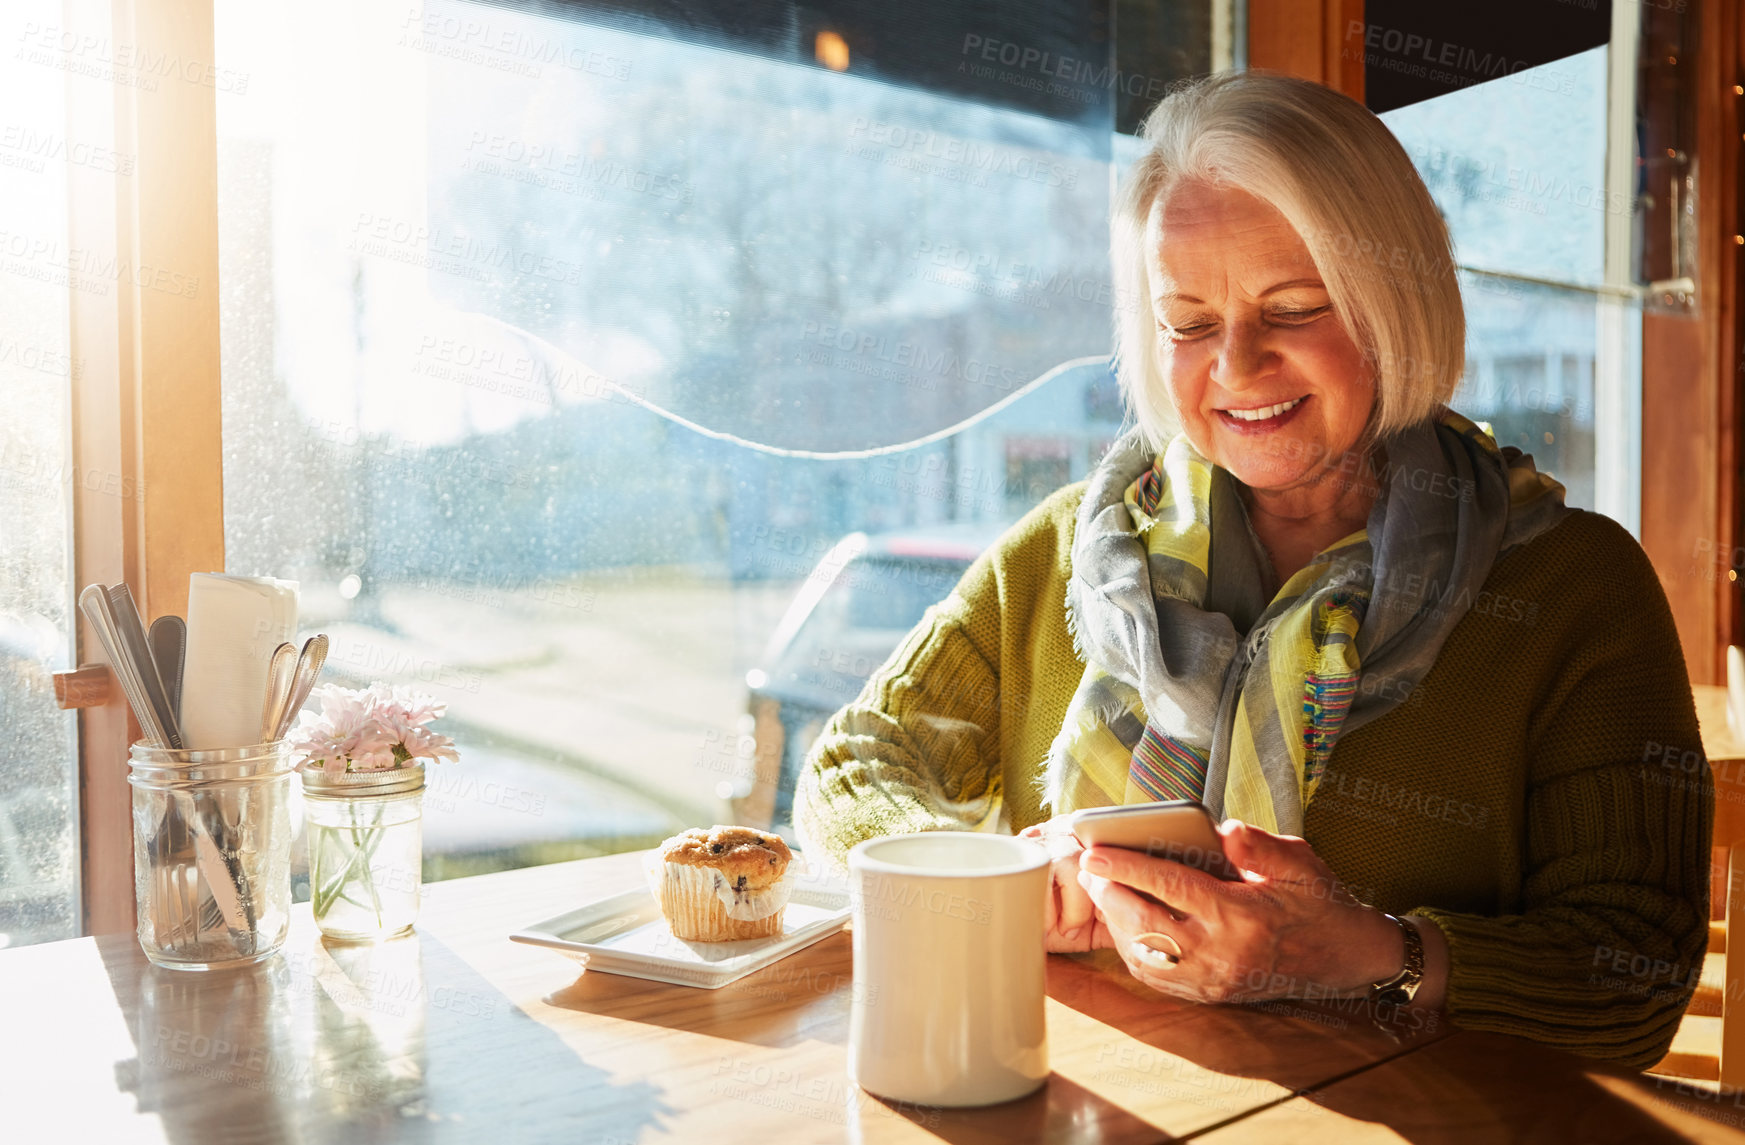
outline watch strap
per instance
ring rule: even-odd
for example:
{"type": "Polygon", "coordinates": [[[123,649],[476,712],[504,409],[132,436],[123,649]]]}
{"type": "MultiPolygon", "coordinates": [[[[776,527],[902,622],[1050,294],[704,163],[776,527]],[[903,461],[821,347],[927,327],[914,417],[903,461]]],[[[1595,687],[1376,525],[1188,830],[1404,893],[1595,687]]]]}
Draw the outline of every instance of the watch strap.
{"type": "Polygon", "coordinates": [[[1404,966],[1398,974],[1373,984],[1370,989],[1370,1001],[1397,1006],[1409,1004],[1414,998],[1422,982],[1425,966],[1425,954],[1421,935],[1413,924],[1397,916],[1386,914],[1387,918],[1400,928],[1404,942],[1404,966]]]}

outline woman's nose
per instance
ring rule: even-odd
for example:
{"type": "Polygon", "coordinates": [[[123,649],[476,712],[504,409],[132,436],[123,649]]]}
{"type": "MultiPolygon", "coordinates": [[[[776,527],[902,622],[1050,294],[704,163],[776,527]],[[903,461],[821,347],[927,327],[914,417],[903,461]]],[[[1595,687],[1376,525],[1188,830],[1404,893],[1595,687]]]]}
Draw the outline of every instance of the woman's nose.
{"type": "Polygon", "coordinates": [[[1277,357],[1267,342],[1265,330],[1252,325],[1232,323],[1226,326],[1213,367],[1213,380],[1227,390],[1239,390],[1268,376],[1276,366],[1277,357]]]}

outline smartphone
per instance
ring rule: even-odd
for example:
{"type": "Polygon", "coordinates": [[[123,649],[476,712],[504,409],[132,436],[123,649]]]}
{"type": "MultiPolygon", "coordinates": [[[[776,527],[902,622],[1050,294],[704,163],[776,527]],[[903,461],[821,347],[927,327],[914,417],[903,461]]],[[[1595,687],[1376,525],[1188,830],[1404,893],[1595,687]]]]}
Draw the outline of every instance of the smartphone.
{"type": "Polygon", "coordinates": [[[1087,847],[1095,845],[1126,848],[1191,866],[1228,881],[1242,881],[1242,875],[1225,856],[1217,825],[1209,811],[1197,801],[1183,800],[1083,809],[1069,818],[1074,835],[1087,847]]]}

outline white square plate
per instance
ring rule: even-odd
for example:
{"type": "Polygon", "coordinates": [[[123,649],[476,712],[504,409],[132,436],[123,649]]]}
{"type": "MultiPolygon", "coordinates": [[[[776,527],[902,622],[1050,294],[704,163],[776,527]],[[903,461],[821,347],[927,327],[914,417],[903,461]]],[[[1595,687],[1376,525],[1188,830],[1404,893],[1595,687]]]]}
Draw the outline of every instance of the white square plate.
{"type": "Polygon", "coordinates": [[[684,941],[673,936],[651,892],[645,887],[628,891],[534,924],[511,935],[510,940],[549,948],[582,962],[590,970],[715,990],[839,931],[849,919],[850,909],[847,880],[801,871],[783,915],[783,934],[766,938],[714,943],[684,941]]]}

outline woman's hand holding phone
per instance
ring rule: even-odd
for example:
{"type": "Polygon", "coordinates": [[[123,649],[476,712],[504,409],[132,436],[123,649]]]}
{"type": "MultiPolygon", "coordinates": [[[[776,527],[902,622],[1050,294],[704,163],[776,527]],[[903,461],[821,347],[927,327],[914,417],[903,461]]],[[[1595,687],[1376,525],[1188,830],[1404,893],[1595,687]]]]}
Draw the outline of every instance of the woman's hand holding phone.
{"type": "MultiPolygon", "coordinates": [[[[1253,1001],[1272,998],[1361,994],[1371,984],[1400,971],[1404,946],[1397,926],[1385,916],[1355,899],[1303,838],[1275,835],[1231,818],[1218,828],[1224,855],[1249,877],[1240,882],[1223,881],[1196,868],[1123,848],[1099,845],[1081,853],[1082,881],[1134,978],[1161,992],[1201,1002],[1253,1001]]],[[[1426,939],[1427,963],[1423,1005],[1439,1006],[1446,958],[1438,934],[1426,939]]]]}
{"type": "Polygon", "coordinates": [[[1054,953],[1077,953],[1114,946],[1113,939],[1087,891],[1079,879],[1081,854],[1085,848],[1074,835],[1067,815],[1025,828],[1020,835],[1046,847],[1051,857],[1045,940],[1047,951],[1054,953]]]}
{"type": "MultiPolygon", "coordinates": [[[[1020,834],[1048,848],[1052,860],[1045,941],[1049,952],[1076,953],[1106,947],[1118,950],[1134,977],[1159,991],[1205,1003],[1355,993],[1398,971],[1404,949],[1396,924],[1352,896],[1304,839],[1275,835],[1233,819],[1215,825],[1198,805],[1134,805],[1123,813],[1080,814],[1077,835],[1069,815],[1027,828],[1020,834]],[[1147,854],[1164,845],[1185,862],[1147,854]],[[1089,850],[1080,835],[1095,841],[1089,850]]],[[[1417,926],[1425,941],[1426,967],[1417,1007],[1429,1012],[1441,1007],[1448,959],[1439,930],[1429,924],[1417,926]]]]}

